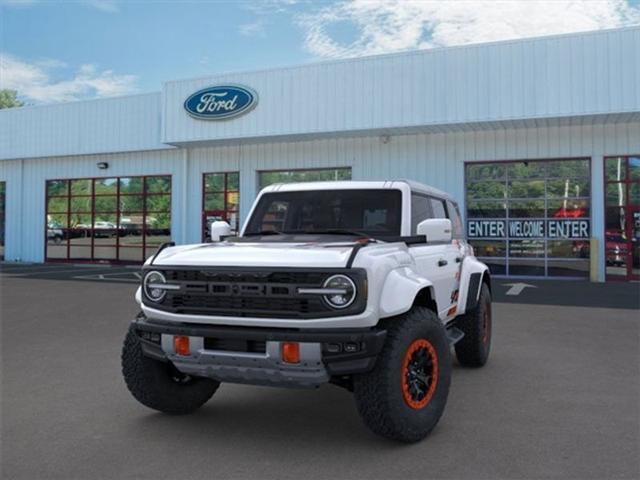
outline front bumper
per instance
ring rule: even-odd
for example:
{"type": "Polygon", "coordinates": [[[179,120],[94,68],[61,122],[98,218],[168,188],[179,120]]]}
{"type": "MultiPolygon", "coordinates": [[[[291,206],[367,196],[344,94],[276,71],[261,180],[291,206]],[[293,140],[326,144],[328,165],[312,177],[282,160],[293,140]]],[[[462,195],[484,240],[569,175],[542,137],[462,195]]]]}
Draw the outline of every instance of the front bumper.
{"type": "Polygon", "coordinates": [[[224,382],[295,387],[316,387],[331,380],[331,378],[367,372],[372,369],[386,339],[386,330],[370,328],[330,330],[216,326],[211,325],[161,322],[149,319],[142,314],[131,323],[141,339],[144,354],[159,361],[171,361],[179,371],[191,375],[211,378],[224,382]],[[300,362],[296,364],[286,363],[282,360],[281,347],[282,342],[298,342],[300,346],[300,362]],[[189,356],[179,355],[174,351],[173,336],[189,336],[191,350],[189,356]],[[236,350],[228,345],[262,345],[258,351],[241,348],[236,350]],[[219,350],[215,345],[226,346],[219,350]]]}

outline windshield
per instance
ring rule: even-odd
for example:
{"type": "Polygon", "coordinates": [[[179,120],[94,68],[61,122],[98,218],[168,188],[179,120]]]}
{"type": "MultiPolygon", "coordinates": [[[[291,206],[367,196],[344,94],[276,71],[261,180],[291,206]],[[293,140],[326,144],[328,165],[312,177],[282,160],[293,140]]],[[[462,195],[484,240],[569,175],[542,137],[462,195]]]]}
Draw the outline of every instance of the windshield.
{"type": "Polygon", "coordinates": [[[352,189],[346,190],[276,192],[264,194],[257,205],[243,235],[252,235],[280,233],[287,234],[337,234],[341,233],[357,235],[362,234],[373,237],[382,236],[395,236],[400,235],[402,193],[398,190],[368,190],[352,189]]]}

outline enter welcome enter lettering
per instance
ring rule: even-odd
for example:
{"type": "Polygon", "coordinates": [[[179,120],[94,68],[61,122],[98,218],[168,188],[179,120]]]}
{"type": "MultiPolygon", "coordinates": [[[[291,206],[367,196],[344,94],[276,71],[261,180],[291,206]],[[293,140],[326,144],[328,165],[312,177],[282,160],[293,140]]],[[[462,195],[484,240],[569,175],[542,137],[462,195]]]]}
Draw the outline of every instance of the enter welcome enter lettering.
{"type": "Polygon", "coordinates": [[[503,220],[468,220],[467,225],[467,233],[469,238],[513,238],[553,238],[582,239],[589,238],[590,230],[590,224],[589,220],[583,219],[579,220],[567,219],[554,219],[552,220],[509,220],[507,226],[507,221],[503,220]]]}

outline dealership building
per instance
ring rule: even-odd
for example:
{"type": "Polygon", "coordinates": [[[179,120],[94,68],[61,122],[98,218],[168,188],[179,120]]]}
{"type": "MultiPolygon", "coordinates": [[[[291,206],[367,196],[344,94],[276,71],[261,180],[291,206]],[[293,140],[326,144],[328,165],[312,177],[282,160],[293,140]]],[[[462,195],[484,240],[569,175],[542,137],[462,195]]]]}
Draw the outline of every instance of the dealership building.
{"type": "Polygon", "coordinates": [[[495,275],[632,281],[640,279],[640,27],[409,52],[247,72],[217,74],[200,78],[166,81],[159,92],[114,98],[0,110],[0,251],[6,261],[140,263],[163,242],[190,243],[205,241],[209,222],[224,218],[237,230],[261,187],[281,181],[411,179],[445,190],[458,200],[470,241],[495,275]]]}

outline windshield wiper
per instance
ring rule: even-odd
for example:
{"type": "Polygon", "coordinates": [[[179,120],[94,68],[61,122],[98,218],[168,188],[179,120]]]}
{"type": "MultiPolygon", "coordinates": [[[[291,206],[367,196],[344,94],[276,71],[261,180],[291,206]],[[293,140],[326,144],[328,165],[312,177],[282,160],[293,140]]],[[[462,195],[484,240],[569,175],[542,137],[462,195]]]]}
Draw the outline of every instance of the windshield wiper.
{"type": "Polygon", "coordinates": [[[250,232],[244,233],[243,237],[254,236],[260,236],[279,235],[283,235],[284,233],[279,231],[273,230],[260,230],[262,231],[254,232],[250,232]]]}

